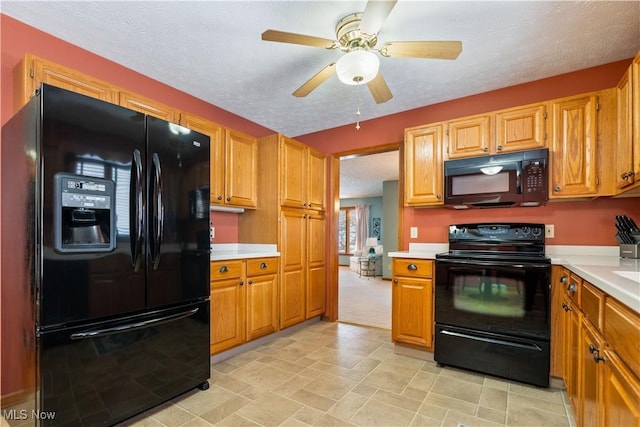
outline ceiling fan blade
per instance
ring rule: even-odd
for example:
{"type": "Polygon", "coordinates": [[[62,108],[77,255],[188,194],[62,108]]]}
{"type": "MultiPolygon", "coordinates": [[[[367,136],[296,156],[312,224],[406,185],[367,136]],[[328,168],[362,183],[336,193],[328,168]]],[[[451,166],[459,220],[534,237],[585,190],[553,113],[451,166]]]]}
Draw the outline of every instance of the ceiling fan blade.
{"type": "Polygon", "coordinates": [[[377,34],[380,29],[397,2],[397,0],[387,0],[383,1],[379,0],[369,0],[363,13],[359,27],[359,30],[363,33],[369,35],[377,34]]]}
{"type": "Polygon", "coordinates": [[[262,33],[262,40],[269,41],[287,43],[332,49],[336,48],[337,46],[335,41],[318,37],[294,33],[285,32],[274,30],[267,30],[262,33]]]}
{"type": "Polygon", "coordinates": [[[377,76],[371,81],[367,85],[376,103],[379,104],[384,103],[390,100],[393,96],[390,90],[380,72],[378,72],[377,76]]]}
{"type": "Polygon", "coordinates": [[[379,48],[379,52],[382,56],[391,57],[420,58],[447,59],[451,60],[456,59],[462,50],[462,41],[403,41],[401,42],[389,42],[384,44],[379,48]]]}
{"type": "Polygon", "coordinates": [[[293,95],[297,97],[304,97],[306,96],[335,73],[336,63],[331,63],[317,73],[306,82],[293,92],[293,95]]]}

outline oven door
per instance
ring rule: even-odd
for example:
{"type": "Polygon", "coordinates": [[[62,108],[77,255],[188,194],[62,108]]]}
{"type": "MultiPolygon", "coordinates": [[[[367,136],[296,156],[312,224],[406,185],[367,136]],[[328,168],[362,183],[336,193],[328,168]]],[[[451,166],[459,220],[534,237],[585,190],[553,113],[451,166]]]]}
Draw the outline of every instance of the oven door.
{"type": "Polygon", "coordinates": [[[439,324],[466,328],[512,336],[548,340],[550,332],[550,264],[546,263],[463,259],[436,259],[435,294],[435,321],[439,324]]]}

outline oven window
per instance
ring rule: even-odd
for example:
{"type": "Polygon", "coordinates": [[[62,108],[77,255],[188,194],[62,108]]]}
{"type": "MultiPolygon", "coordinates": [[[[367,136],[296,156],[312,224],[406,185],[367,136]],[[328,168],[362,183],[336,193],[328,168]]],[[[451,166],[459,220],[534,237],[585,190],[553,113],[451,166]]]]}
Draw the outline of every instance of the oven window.
{"type": "Polygon", "coordinates": [[[504,193],[509,191],[510,176],[508,171],[504,171],[493,175],[477,174],[469,175],[453,176],[451,179],[451,194],[455,196],[466,195],[492,193],[504,193]]]}
{"type": "Polygon", "coordinates": [[[436,322],[452,325],[512,334],[549,332],[549,268],[496,267],[467,265],[461,266],[442,262],[437,264],[436,277],[436,322]]]}

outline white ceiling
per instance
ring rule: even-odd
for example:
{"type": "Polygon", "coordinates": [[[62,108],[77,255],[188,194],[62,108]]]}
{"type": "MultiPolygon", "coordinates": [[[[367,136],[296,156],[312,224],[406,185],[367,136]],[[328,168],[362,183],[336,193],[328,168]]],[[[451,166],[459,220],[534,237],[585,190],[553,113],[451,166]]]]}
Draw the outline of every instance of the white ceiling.
{"type": "MultiPolygon", "coordinates": [[[[0,0],[0,12],[275,131],[294,137],[356,122],[356,103],[360,103],[361,121],[487,91],[632,57],[640,50],[640,1],[418,1],[400,0],[391,12],[378,35],[378,46],[387,41],[439,40],[462,40],[462,52],[456,61],[419,59],[381,58],[380,70],[395,97],[384,104],[375,104],[365,87],[358,96],[358,88],[341,84],[334,75],[305,98],[295,98],[291,93],[322,68],[338,59],[342,53],[334,50],[262,41],[261,34],[266,28],[335,39],[335,25],[345,15],[364,11],[366,1],[15,1],[0,0]]],[[[363,197],[381,194],[382,180],[397,179],[398,161],[389,159],[386,153],[342,162],[341,192],[344,197],[363,197]]]]}
{"type": "MultiPolygon", "coordinates": [[[[334,75],[305,98],[296,98],[290,94],[318,71],[341,56],[341,51],[262,41],[261,34],[266,28],[335,39],[335,24],[346,15],[364,10],[366,1],[13,1],[1,0],[0,10],[5,14],[273,130],[294,137],[355,122],[358,87],[343,85],[334,75]]],[[[462,40],[463,49],[457,60],[381,58],[380,70],[395,97],[386,103],[377,105],[363,86],[360,98],[361,121],[469,95],[632,57],[640,48],[640,2],[530,1],[399,1],[391,12],[378,35],[378,46],[387,41],[440,40],[462,40]]]]}

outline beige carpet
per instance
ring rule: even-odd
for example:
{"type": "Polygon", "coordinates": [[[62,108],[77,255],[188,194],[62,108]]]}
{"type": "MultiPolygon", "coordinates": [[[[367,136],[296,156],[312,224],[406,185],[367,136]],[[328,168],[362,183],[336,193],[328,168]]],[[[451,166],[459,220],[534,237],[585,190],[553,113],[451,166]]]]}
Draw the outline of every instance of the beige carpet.
{"type": "Polygon", "coordinates": [[[346,266],[340,266],[339,271],[339,293],[338,298],[339,302],[338,321],[387,329],[391,329],[391,280],[384,280],[380,277],[375,278],[360,277],[346,266]]]}

